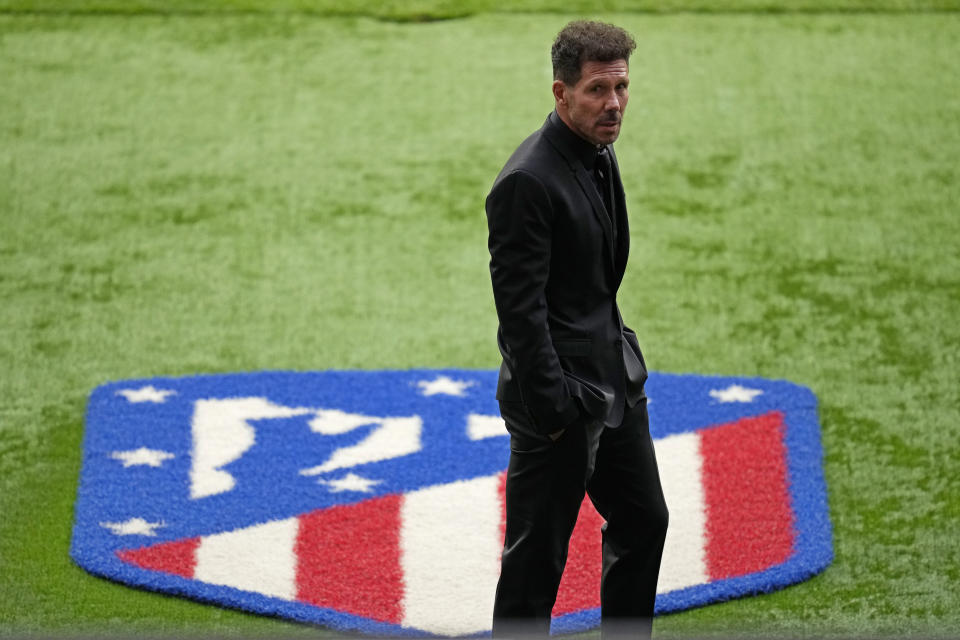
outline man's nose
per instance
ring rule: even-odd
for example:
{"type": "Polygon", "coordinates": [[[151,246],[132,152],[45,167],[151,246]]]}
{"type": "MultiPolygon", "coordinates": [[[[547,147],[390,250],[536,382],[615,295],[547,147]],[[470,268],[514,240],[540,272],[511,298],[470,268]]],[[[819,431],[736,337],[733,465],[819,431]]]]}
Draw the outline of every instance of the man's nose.
{"type": "Polygon", "coordinates": [[[615,110],[616,111],[620,111],[620,102],[619,97],[616,92],[610,92],[608,95],[605,106],[606,110],[611,111],[615,110]]]}

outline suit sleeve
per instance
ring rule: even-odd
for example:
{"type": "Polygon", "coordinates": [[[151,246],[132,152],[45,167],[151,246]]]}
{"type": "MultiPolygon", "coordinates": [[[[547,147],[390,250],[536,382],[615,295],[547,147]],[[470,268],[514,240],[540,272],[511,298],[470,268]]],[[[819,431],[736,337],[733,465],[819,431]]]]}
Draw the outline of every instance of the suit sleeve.
{"type": "Polygon", "coordinates": [[[490,267],[495,303],[500,324],[500,338],[506,349],[507,364],[517,381],[523,402],[531,412],[537,430],[548,432],[563,428],[579,416],[580,411],[566,384],[559,360],[552,342],[549,328],[545,289],[550,269],[554,214],[547,191],[537,178],[523,171],[516,171],[500,179],[486,200],[489,237],[490,267]]]}

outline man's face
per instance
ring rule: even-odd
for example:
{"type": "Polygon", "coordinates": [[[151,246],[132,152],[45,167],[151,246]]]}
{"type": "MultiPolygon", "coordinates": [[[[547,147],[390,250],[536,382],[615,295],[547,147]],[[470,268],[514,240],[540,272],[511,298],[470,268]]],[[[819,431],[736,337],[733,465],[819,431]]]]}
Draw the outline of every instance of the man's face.
{"type": "Polygon", "coordinates": [[[618,138],[623,116],[628,100],[628,62],[622,59],[610,62],[584,62],[581,68],[581,77],[575,86],[569,86],[558,80],[554,82],[554,94],[557,101],[558,113],[567,125],[580,136],[595,145],[604,145],[612,143],[618,138]]]}

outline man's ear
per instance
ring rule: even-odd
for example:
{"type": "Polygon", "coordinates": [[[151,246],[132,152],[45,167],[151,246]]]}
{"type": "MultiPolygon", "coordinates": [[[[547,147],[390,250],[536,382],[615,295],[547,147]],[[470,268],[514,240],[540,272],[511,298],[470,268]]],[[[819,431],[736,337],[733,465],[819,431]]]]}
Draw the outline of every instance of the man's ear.
{"type": "Polygon", "coordinates": [[[552,91],[557,105],[566,105],[566,92],[568,88],[566,86],[561,80],[554,80],[552,87],[552,91]]]}

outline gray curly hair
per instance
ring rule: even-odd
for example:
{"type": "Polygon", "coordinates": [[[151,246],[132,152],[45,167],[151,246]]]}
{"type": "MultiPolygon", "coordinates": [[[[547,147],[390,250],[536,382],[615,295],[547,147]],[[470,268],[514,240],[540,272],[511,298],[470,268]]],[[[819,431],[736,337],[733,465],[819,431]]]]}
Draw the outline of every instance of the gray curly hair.
{"type": "Polygon", "coordinates": [[[622,59],[627,61],[636,46],[634,39],[623,29],[611,24],[592,21],[581,20],[570,22],[560,31],[552,46],[551,51],[554,79],[559,80],[570,86],[574,85],[580,80],[582,63],[590,61],[597,62],[610,62],[622,59]]]}

